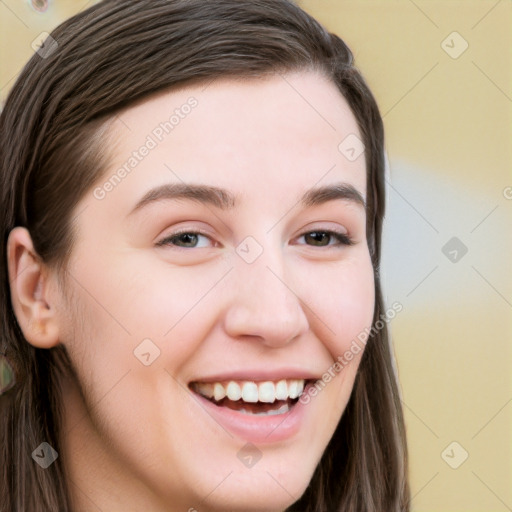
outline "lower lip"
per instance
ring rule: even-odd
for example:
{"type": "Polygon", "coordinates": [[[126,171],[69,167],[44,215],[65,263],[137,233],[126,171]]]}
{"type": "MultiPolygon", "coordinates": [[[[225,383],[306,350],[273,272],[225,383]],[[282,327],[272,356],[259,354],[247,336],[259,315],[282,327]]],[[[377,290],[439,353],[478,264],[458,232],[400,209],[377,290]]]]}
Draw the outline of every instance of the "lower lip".
{"type": "Polygon", "coordinates": [[[296,435],[302,427],[304,420],[306,405],[299,400],[293,406],[288,412],[282,414],[272,415],[253,415],[244,413],[224,407],[218,406],[197,393],[193,394],[214,420],[227,431],[247,441],[260,444],[264,444],[275,443],[289,439],[296,435]]]}

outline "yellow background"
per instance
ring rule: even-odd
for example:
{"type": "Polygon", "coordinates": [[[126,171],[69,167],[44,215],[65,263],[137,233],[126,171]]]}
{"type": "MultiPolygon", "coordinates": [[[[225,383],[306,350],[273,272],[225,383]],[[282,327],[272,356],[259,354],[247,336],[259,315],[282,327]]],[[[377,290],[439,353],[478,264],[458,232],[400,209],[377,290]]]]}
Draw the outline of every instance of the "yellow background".
{"type": "MultiPolygon", "coordinates": [[[[404,306],[391,325],[406,417],[411,462],[412,510],[416,512],[502,512],[512,509],[512,271],[512,187],[512,149],[511,138],[512,114],[512,2],[508,0],[471,1],[397,0],[377,1],[303,0],[300,5],[347,42],[376,97],[384,118],[390,169],[387,222],[385,226],[382,272],[386,300],[389,306],[396,300],[404,306]],[[446,254],[456,249],[458,261],[452,262],[441,250],[452,237],[457,237],[456,246],[445,249],[446,254]],[[466,451],[469,457],[456,469],[449,466],[460,463],[466,451]],[[468,42],[467,50],[453,57],[468,42]],[[460,258],[462,244],[468,249],[460,258]]],[[[0,97],[3,102],[20,69],[32,53],[31,41],[91,3],[54,0],[45,13],[38,13],[27,1],[5,0],[0,3],[1,45],[0,97]]]]}

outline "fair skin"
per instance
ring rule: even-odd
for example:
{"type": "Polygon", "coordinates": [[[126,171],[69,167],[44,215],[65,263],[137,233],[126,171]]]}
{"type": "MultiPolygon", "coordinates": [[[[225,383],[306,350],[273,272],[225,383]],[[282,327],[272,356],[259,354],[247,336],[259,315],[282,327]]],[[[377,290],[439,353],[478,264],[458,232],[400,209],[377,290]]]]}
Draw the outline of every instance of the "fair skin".
{"type": "Polygon", "coordinates": [[[63,380],[64,420],[62,452],[76,511],[108,510],[169,512],[282,511],[303,494],[348,402],[360,360],[361,352],[306,405],[293,405],[289,411],[266,417],[231,411],[199,396],[191,383],[238,382],[275,382],[285,379],[319,379],[347,349],[360,332],[371,326],[374,304],[373,272],[366,239],[364,206],[357,201],[355,192],[366,198],[365,154],[350,162],[337,148],[348,134],[360,135],[355,118],[334,84],[310,71],[268,78],[239,81],[224,79],[208,85],[161,93],[120,113],[109,128],[113,141],[110,167],[96,186],[102,186],[146,140],[156,127],[192,96],[199,102],[102,200],[89,191],[75,207],[76,239],[64,277],[67,289],[61,289],[55,272],[38,261],[27,230],[17,227],[9,237],[8,257],[14,310],[27,341],[42,349],[65,344],[78,376],[63,380]],[[192,199],[161,198],[134,209],[137,203],[154,187],[183,183],[216,186],[236,196],[236,207],[226,209],[192,199]],[[306,206],[298,201],[307,190],[341,183],[351,194],[306,206]],[[152,340],[142,352],[160,350],[159,356],[147,367],[133,354],[144,339],[152,340]],[[251,468],[241,461],[240,451],[249,441],[261,458],[251,468]],[[349,246],[324,231],[336,231],[353,241],[349,246]],[[170,239],[178,228],[192,234],[170,239]],[[244,254],[260,256],[248,264],[244,254]]]}

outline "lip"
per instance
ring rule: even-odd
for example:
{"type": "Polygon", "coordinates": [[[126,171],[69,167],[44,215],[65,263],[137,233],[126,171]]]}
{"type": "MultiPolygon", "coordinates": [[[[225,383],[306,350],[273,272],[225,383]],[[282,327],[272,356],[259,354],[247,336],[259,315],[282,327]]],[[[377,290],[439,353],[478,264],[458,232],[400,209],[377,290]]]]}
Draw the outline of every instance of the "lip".
{"type": "Polygon", "coordinates": [[[274,370],[265,369],[256,369],[232,370],[228,372],[220,373],[212,375],[195,378],[189,381],[189,384],[193,382],[210,383],[230,381],[252,381],[256,382],[269,381],[278,381],[284,379],[294,379],[317,380],[321,378],[321,373],[314,372],[298,368],[289,368],[273,369],[274,370]]]}
{"type": "MultiPolygon", "coordinates": [[[[292,406],[291,410],[283,414],[264,416],[252,415],[244,413],[224,407],[218,406],[203,396],[191,390],[195,399],[202,405],[212,419],[226,430],[243,440],[257,444],[268,444],[277,443],[292,438],[300,431],[305,419],[306,405],[299,400],[292,406]]],[[[304,393],[312,384],[310,381],[305,388],[304,393]]]]}

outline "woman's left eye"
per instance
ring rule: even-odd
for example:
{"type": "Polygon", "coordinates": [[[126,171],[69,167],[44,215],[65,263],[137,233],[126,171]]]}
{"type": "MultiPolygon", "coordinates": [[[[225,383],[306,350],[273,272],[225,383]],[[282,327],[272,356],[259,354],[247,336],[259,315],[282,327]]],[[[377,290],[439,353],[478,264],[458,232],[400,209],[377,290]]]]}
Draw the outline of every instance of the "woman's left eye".
{"type": "Polygon", "coordinates": [[[328,230],[316,230],[305,233],[300,237],[311,242],[311,245],[318,247],[323,247],[340,245],[344,245],[348,246],[354,243],[348,235],[334,231],[328,230]],[[333,241],[334,238],[335,243],[328,243],[333,241]]]}

